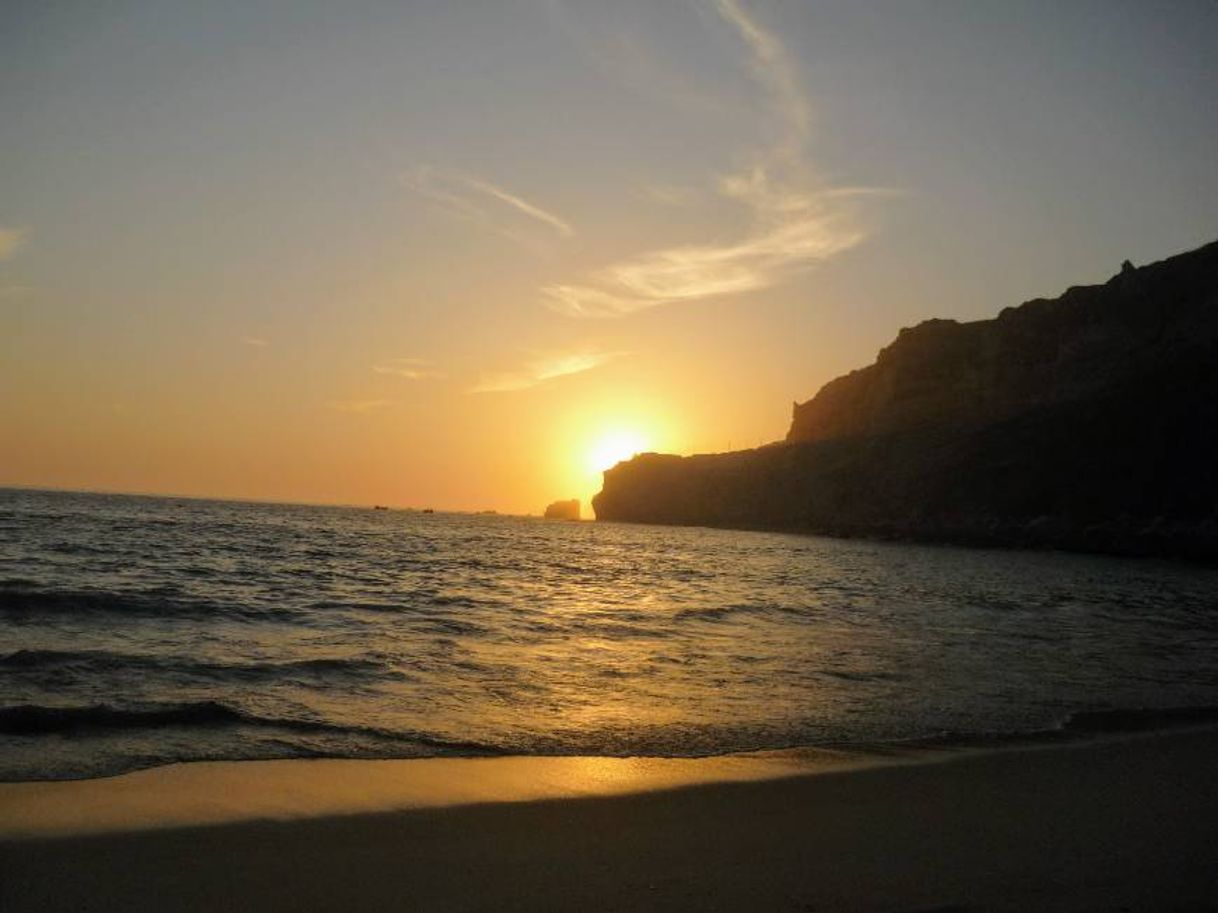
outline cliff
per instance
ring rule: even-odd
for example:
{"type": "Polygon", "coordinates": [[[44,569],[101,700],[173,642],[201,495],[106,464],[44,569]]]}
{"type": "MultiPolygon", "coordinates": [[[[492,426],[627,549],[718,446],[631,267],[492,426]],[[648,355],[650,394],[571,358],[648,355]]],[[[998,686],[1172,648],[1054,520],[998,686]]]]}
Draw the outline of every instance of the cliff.
{"type": "Polygon", "coordinates": [[[1056,300],[1037,299],[977,323],[931,320],[901,332],[871,365],[826,384],[812,400],[796,405],[786,441],[751,451],[687,457],[645,454],[605,472],[603,491],[592,501],[598,518],[647,522],[796,529],[827,533],[1218,558],[1218,242],[1146,267],[1124,269],[1104,285],[1072,288],[1056,300]]]}

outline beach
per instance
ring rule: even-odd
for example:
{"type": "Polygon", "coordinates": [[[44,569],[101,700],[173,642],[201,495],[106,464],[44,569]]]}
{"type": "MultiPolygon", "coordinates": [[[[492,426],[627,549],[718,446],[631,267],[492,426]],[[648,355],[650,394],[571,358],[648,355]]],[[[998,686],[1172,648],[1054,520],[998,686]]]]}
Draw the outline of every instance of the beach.
{"type": "Polygon", "coordinates": [[[2,785],[0,800],[0,905],[7,913],[65,910],[877,910],[1218,910],[1218,732],[1208,729],[1126,737],[1089,743],[855,758],[785,754],[672,761],[538,758],[380,762],[257,762],[177,766],[101,780],[2,785]],[[311,773],[285,777],[284,765],[311,773]]]}
{"type": "Polygon", "coordinates": [[[754,911],[786,913],[1218,913],[1218,117],[1218,1],[869,3],[768,0],[445,2],[17,2],[2,6],[0,253],[0,913],[550,913],[754,911]]]}

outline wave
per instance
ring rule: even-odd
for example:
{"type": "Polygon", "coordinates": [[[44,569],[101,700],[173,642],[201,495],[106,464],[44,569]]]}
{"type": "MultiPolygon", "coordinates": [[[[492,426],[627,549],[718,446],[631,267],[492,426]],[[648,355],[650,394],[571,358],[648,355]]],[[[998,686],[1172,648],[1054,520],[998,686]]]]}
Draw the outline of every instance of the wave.
{"type": "Polygon", "coordinates": [[[38,705],[20,705],[0,707],[0,733],[8,735],[32,735],[69,734],[89,730],[145,729],[174,726],[238,724],[247,720],[245,715],[220,703],[208,701],[170,705],[138,710],[117,708],[106,704],[58,707],[38,705]]]}
{"type": "Polygon", "coordinates": [[[1218,706],[1192,706],[1123,708],[1071,711],[1057,723],[1046,728],[972,731],[947,730],[928,735],[854,743],[844,741],[824,743],[821,747],[885,750],[889,747],[898,748],[962,749],[1007,747],[1028,744],[1050,744],[1083,742],[1127,735],[1163,733],[1175,730],[1218,727],[1218,706]]]}
{"type": "Polygon", "coordinates": [[[373,727],[351,726],[318,720],[266,717],[246,712],[217,701],[199,701],[125,708],[102,704],[68,706],[24,705],[0,706],[0,735],[26,736],[95,734],[176,727],[211,727],[240,726],[266,728],[304,733],[327,733],[353,735],[404,742],[457,753],[476,755],[502,754],[502,750],[494,746],[470,741],[451,740],[412,731],[395,731],[373,727]]]}
{"type": "Polygon", "coordinates": [[[396,599],[386,601],[325,599],[311,602],[308,608],[322,610],[350,610],[374,613],[401,614],[418,612],[421,606],[430,611],[449,609],[461,609],[474,610],[486,608],[501,608],[506,604],[499,600],[477,598],[469,596],[451,596],[426,590],[415,589],[398,595],[396,599]]]}
{"type": "Polygon", "coordinates": [[[401,679],[408,676],[382,659],[369,657],[321,657],[301,660],[236,663],[208,662],[182,656],[152,656],[95,650],[20,649],[0,656],[0,669],[35,672],[55,669],[72,668],[90,672],[162,672],[173,675],[204,677],[213,679],[270,680],[301,676],[351,676],[401,679]]]}
{"type": "Polygon", "coordinates": [[[115,614],[135,616],[154,616],[211,617],[222,615],[262,619],[297,617],[297,613],[287,608],[220,603],[179,595],[178,590],[172,587],[125,591],[95,590],[47,589],[21,581],[0,582],[0,615],[53,614],[115,614]]]}
{"type": "Polygon", "coordinates": [[[648,733],[612,730],[521,734],[502,744],[489,744],[410,731],[399,731],[313,719],[280,718],[257,715],[215,700],[125,707],[102,704],[71,706],[18,705],[0,707],[0,739],[7,738],[9,746],[28,740],[31,761],[7,770],[0,764],[0,780],[67,779],[108,775],[151,766],[196,760],[240,760],[309,757],[370,758],[412,758],[439,755],[473,757],[519,755],[631,757],[705,757],[742,752],[809,748],[839,750],[883,757],[914,751],[1003,750],[1014,747],[1104,740],[1122,734],[1218,726],[1218,707],[1179,707],[1160,709],[1086,710],[1069,715],[1059,727],[1026,731],[948,732],[909,738],[846,741],[802,738],[794,733],[719,730],[696,727],[648,733]],[[66,765],[34,761],[42,737],[78,739],[83,758],[66,765]],[[174,733],[149,755],[141,746],[149,741],[139,733],[159,729],[191,730],[194,737],[187,742],[174,733]]]}
{"type": "Polygon", "coordinates": [[[48,552],[71,555],[112,555],[115,551],[111,548],[103,548],[78,542],[63,541],[46,544],[43,548],[48,552]]]}
{"type": "Polygon", "coordinates": [[[738,616],[766,615],[770,614],[797,615],[801,612],[790,607],[766,603],[729,603],[731,604],[704,606],[682,609],[673,614],[674,621],[696,621],[719,622],[738,616]]]}

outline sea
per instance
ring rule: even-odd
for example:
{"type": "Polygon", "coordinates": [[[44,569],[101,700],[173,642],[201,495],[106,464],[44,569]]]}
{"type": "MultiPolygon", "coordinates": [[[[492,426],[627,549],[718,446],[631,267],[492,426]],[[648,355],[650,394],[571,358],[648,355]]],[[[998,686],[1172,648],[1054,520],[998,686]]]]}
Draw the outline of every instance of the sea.
{"type": "Polygon", "coordinates": [[[800,746],[881,746],[1010,738],[1206,719],[1218,704],[1218,568],[1156,560],[834,539],[803,535],[498,516],[0,489],[0,780],[92,778],[173,762],[284,758],[399,758],[516,755],[699,756],[800,746]]]}

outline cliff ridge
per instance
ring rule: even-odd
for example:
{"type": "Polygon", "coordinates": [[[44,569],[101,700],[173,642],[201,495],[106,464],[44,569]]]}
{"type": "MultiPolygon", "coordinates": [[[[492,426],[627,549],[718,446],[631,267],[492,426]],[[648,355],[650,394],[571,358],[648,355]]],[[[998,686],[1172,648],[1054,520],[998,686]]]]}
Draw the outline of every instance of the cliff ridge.
{"type": "Polygon", "coordinates": [[[1217,242],[1139,269],[1128,264],[1105,284],[1071,288],[1057,299],[1037,299],[980,321],[929,320],[901,332],[870,365],[827,383],[812,399],[795,405],[786,440],[756,450],[686,457],[645,453],[608,471],[593,504],[598,518],[644,522],[795,529],[822,533],[1218,558],[1218,246],[1217,242]]]}

